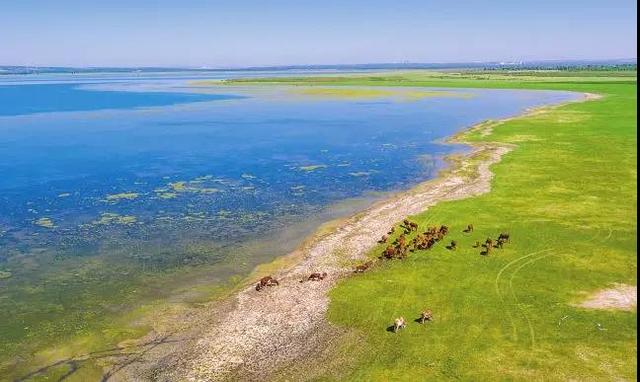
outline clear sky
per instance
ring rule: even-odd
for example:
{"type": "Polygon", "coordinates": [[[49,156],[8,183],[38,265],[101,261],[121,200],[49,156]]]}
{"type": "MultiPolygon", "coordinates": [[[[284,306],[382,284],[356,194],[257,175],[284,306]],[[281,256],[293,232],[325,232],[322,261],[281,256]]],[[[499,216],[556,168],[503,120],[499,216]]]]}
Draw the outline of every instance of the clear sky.
{"type": "Polygon", "coordinates": [[[0,65],[121,66],[191,66],[228,67],[288,64],[332,64],[398,62],[455,62],[515,60],[635,58],[637,38],[636,0],[317,0],[174,0],[0,0],[0,65]]]}

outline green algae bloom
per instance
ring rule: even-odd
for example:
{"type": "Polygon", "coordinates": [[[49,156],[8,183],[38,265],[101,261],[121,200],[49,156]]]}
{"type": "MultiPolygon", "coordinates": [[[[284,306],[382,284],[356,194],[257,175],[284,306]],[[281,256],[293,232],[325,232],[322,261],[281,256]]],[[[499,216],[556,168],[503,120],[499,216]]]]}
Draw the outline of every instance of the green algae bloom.
{"type": "Polygon", "coordinates": [[[122,215],[115,213],[102,213],[99,219],[92,222],[92,224],[97,225],[107,225],[111,224],[128,225],[133,224],[137,222],[137,217],[130,215],[122,215]]]}
{"type": "Polygon", "coordinates": [[[35,221],[34,224],[35,224],[42,227],[51,229],[55,227],[54,223],[52,219],[47,217],[42,217],[35,221]]]}
{"type": "Polygon", "coordinates": [[[126,193],[111,194],[106,196],[106,201],[111,202],[117,202],[123,200],[133,200],[139,197],[139,193],[131,192],[124,192],[126,193]]]}
{"type": "Polygon", "coordinates": [[[298,169],[303,171],[308,172],[314,171],[320,169],[326,168],[329,166],[322,164],[318,164],[320,165],[314,165],[304,166],[298,167],[298,169]]]}
{"type": "Polygon", "coordinates": [[[12,273],[7,271],[1,271],[0,269],[0,280],[4,279],[8,279],[8,278],[12,277],[12,273]]]}

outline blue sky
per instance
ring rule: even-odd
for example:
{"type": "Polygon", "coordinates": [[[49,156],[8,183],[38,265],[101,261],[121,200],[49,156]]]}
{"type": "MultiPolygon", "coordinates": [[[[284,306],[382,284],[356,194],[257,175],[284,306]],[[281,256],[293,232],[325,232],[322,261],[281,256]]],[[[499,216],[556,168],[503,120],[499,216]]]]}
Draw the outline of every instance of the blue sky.
{"type": "Polygon", "coordinates": [[[370,0],[365,1],[245,0],[214,1],[194,0],[171,1],[165,0],[0,0],[0,64],[11,65],[110,66],[186,66],[233,67],[259,65],[400,62],[457,62],[507,60],[634,58],[637,54],[637,5],[635,0],[496,0],[492,1],[370,0]]]}

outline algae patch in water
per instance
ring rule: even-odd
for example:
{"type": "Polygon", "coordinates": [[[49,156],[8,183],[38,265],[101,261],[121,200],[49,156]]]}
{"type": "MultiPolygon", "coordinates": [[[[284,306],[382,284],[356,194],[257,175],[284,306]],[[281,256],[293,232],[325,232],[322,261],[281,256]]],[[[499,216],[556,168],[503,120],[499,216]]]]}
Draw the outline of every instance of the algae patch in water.
{"type": "MultiPolygon", "coordinates": [[[[205,187],[200,186],[204,181],[204,179],[195,179],[197,180],[186,182],[188,181],[180,181],[168,183],[169,191],[175,194],[180,193],[190,193],[211,194],[221,192],[221,190],[217,188],[205,187]]],[[[164,193],[165,189],[159,189],[155,191],[157,192],[164,193]]],[[[174,196],[170,196],[169,198],[176,197],[174,196]]]]}
{"type": "Polygon", "coordinates": [[[105,200],[108,202],[112,202],[116,203],[122,200],[133,200],[139,197],[139,193],[131,192],[127,192],[123,193],[113,194],[107,195],[105,200]]]}
{"type": "Polygon", "coordinates": [[[177,197],[177,193],[171,192],[159,192],[158,195],[159,198],[164,199],[173,199],[177,197]]]}
{"type": "Polygon", "coordinates": [[[307,172],[311,172],[320,169],[327,168],[328,166],[323,164],[320,164],[316,165],[311,165],[298,167],[299,170],[307,172]]]}
{"type": "Polygon", "coordinates": [[[122,215],[115,213],[102,213],[99,219],[92,222],[92,224],[97,225],[106,225],[111,224],[128,225],[133,224],[137,222],[137,217],[130,215],[122,215]]]}
{"type": "Polygon", "coordinates": [[[35,223],[34,224],[39,226],[42,227],[51,229],[56,227],[52,219],[47,217],[42,217],[33,222],[35,223]]]}

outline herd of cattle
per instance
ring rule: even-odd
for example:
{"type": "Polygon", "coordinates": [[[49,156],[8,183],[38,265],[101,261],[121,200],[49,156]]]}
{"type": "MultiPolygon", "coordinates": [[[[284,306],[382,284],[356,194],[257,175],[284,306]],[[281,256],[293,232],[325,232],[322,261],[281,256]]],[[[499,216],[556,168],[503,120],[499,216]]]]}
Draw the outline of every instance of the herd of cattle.
{"type": "MultiPolygon", "coordinates": [[[[418,224],[409,220],[405,219],[399,227],[404,231],[385,248],[378,260],[405,259],[409,253],[418,250],[429,250],[437,243],[443,240],[449,232],[449,228],[445,225],[428,227],[424,232],[420,233],[418,224]],[[418,232],[410,242],[408,236],[413,232],[418,232]]],[[[484,256],[489,255],[494,248],[503,248],[504,244],[510,243],[510,234],[504,232],[499,234],[495,240],[488,238],[483,243],[476,241],[472,248],[482,248],[480,254],[484,256]]],[[[279,282],[271,276],[265,276],[256,284],[255,288],[258,292],[267,287],[278,286],[279,282]]],[[[321,281],[327,277],[327,272],[314,272],[305,279],[299,281],[302,282],[308,281],[321,281]]],[[[433,319],[432,311],[428,309],[421,312],[420,316],[416,321],[422,324],[433,319]]],[[[402,317],[394,319],[394,325],[389,329],[395,332],[406,327],[406,320],[402,317]]],[[[374,261],[368,261],[353,268],[355,273],[363,273],[374,265],[374,261]]],[[[389,242],[389,237],[395,233],[395,226],[390,229],[387,235],[382,236],[378,243],[385,244],[389,242]]],[[[457,242],[453,239],[445,248],[454,251],[458,248],[457,242]]],[[[474,226],[470,224],[462,231],[467,234],[471,234],[474,230],[474,226]]]]}

